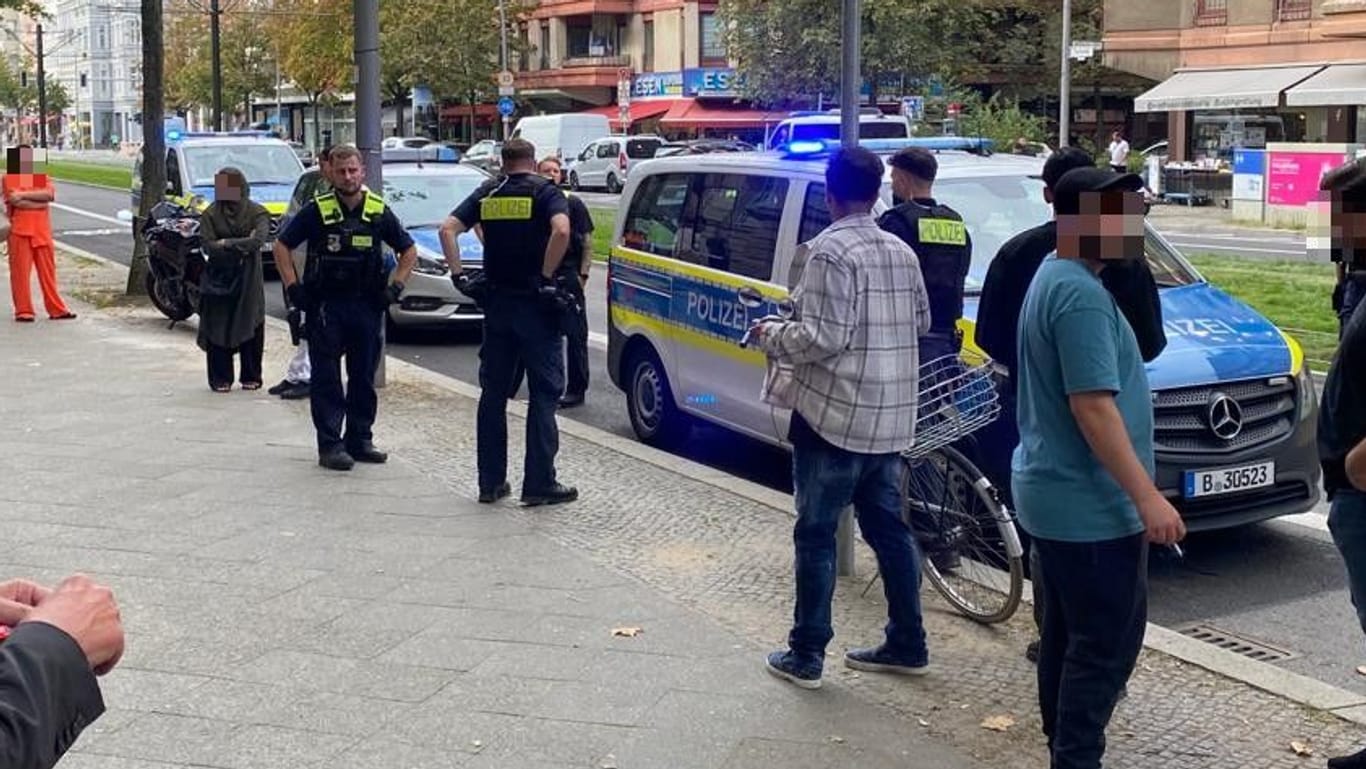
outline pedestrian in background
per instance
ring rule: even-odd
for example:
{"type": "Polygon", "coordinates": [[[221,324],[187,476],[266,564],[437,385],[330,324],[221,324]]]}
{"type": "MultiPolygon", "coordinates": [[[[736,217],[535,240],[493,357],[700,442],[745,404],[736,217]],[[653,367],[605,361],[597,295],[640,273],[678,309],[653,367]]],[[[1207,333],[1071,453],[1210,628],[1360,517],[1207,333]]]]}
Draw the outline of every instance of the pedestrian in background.
{"type": "MultiPolygon", "coordinates": [[[[1331,504],[1328,520],[1329,529],[1346,567],[1351,598],[1361,627],[1366,633],[1366,402],[1361,395],[1366,392],[1366,311],[1359,302],[1346,324],[1338,350],[1325,381],[1319,416],[1318,445],[1325,490],[1331,504]]],[[[1332,246],[1336,250],[1366,253],[1366,165],[1353,164],[1334,178],[1331,224],[1335,233],[1332,246]]],[[[1366,769],[1366,749],[1352,755],[1329,759],[1328,766],[1332,769],[1366,769]]]]}
{"type": "Polygon", "coordinates": [[[0,584],[0,624],[14,629],[0,646],[0,735],[0,766],[15,769],[51,769],[72,745],[84,728],[95,722],[106,710],[96,678],[110,672],[122,658],[125,641],[119,610],[111,590],[82,575],[73,575],[52,589],[18,578],[0,584]]]}
{"type": "Polygon", "coordinates": [[[1143,258],[1142,180],[1097,168],[1078,168],[1063,174],[1053,190],[1058,232],[1056,254],[1044,261],[1029,288],[1020,319],[1018,413],[1020,440],[1014,459],[1013,492],[1020,522],[1039,553],[1033,578],[1041,582],[1045,600],[1037,676],[1042,723],[1055,769],[1100,769],[1105,745],[1104,731],[1141,650],[1147,615],[1147,543],[1173,544],[1185,536],[1182,518],[1154,484],[1153,419],[1151,392],[1135,334],[1098,276],[1108,262],[1143,258]]]}
{"type": "Polygon", "coordinates": [[[1125,139],[1121,129],[1115,129],[1112,134],[1112,140],[1108,148],[1110,168],[1117,173],[1123,174],[1128,172],[1128,160],[1130,152],[1130,145],[1125,139]]]}
{"type": "MultiPolygon", "coordinates": [[[[303,334],[288,364],[284,379],[267,391],[286,400],[296,400],[310,397],[311,371],[307,336],[303,334]]],[[[311,194],[315,197],[332,191],[330,146],[322,149],[317,155],[319,176],[318,183],[313,189],[311,194]]],[[[291,253],[296,274],[302,274],[307,260],[307,242],[291,253]]],[[[299,210],[310,202],[309,200],[295,200],[299,210]]],[[[307,318],[303,317],[303,323],[307,324],[307,318]]],[[[295,308],[301,312],[304,308],[295,308]]]]}
{"type": "Polygon", "coordinates": [[[36,319],[31,292],[31,273],[36,269],[46,312],[53,321],[75,319],[77,315],[69,310],[58,290],[55,259],[55,246],[50,221],[49,204],[55,200],[55,190],[46,174],[35,174],[33,149],[26,145],[8,148],[7,169],[1,187],[10,224],[8,239],[10,281],[15,321],[32,322],[36,319]]]}
{"type": "Polygon", "coordinates": [[[1366,246],[1359,245],[1340,231],[1343,226],[1357,226],[1357,218],[1342,212],[1341,188],[1366,173],[1366,159],[1359,158],[1330,171],[1320,182],[1320,205],[1328,209],[1326,213],[1329,245],[1328,258],[1334,263],[1337,280],[1332,297],[1332,307],[1339,320],[1339,334],[1341,338],[1350,319],[1366,293],[1366,246]]]}
{"type": "Polygon", "coordinates": [[[853,504],[863,537],[876,553],[890,615],[882,645],[848,651],[844,664],[856,670],[916,675],[928,670],[928,654],[920,606],[920,556],[901,509],[902,452],[912,446],[918,397],[919,339],[931,323],[930,305],[916,256],[904,242],[879,227],[871,212],[880,192],[884,169],[881,159],[864,148],[837,150],[826,169],[826,201],[833,223],[808,243],[799,282],[791,297],[796,311],[789,321],[762,320],[749,333],[774,363],[792,367],[789,408],[793,410],[788,438],[793,447],[793,474],[798,518],[794,528],[796,604],[788,649],[772,652],[765,660],[768,672],[805,689],[820,687],[826,646],[832,638],[831,603],[835,585],[836,533],[841,511],[853,504]]]}
{"type": "Polygon", "coordinates": [[[264,207],[250,200],[249,184],[241,170],[226,166],[215,175],[215,198],[201,216],[200,232],[202,247],[208,259],[201,284],[200,317],[198,343],[206,353],[209,385],[215,392],[229,392],[234,378],[234,353],[240,356],[240,380],[243,391],[261,388],[265,310],[262,250],[269,241],[270,214],[264,207]]]}

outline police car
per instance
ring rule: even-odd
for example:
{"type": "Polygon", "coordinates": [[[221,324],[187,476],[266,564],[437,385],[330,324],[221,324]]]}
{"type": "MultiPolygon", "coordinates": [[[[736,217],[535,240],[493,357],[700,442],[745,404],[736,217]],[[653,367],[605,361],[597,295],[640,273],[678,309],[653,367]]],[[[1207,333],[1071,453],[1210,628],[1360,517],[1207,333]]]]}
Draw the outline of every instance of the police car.
{"type": "MultiPolygon", "coordinates": [[[[831,221],[824,199],[825,142],[790,144],[787,151],[659,158],[641,166],[622,194],[609,264],[609,375],[627,395],[629,418],[638,437],[648,443],[673,447],[686,440],[693,419],[715,424],[775,445],[784,445],[790,413],[768,406],[759,396],[765,370],[763,354],[737,344],[754,319],[775,313],[788,293],[797,246],[819,233],[831,221]]],[[[1305,511],[1317,503],[1319,471],[1315,450],[1316,394],[1299,345],[1248,306],[1207,282],[1159,233],[1147,227],[1144,251],[1160,289],[1168,347],[1147,369],[1154,393],[1157,482],[1194,530],[1224,527],[1305,511]]],[[[879,154],[918,144],[937,151],[940,169],[934,196],[962,213],[974,244],[963,325],[966,358],[986,357],[971,341],[980,283],[1000,245],[1012,236],[1052,218],[1042,194],[1041,159],[984,153],[982,140],[945,138],[863,142],[879,154]]],[[[977,441],[978,466],[1001,466],[1012,447],[977,441]]],[[[875,214],[890,206],[890,171],[875,214]]]]}
{"type": "MultiPolygon", "coordinates": [[[[394,161],[392,153],[385,153],[383,172],[383,197],[415,242],[418,253],[417,264],[398,303],[391,305],[388,312],[390,325],[399,327],[465,325],[479,323],[483,315],[473,301],[456,290],[452,284],[438,237],[438,228],[449,212],[491,176],[477,168],[455,162],[417,162],[402,158],[394,161]]],[[[320,170],[310,169],[301,176],[294,190],[285,221],[291,218],[324,188],[320,170]]],[[[462,262],[472,274],[482,266],[483,245],[473,233],[463,233],[459,238],[462,262]]],[[[295,259],[301,264],[305,245],[295,259]]]]}
{"type": "MultiPolygon", "coordinates": [[[[197,211],[203,211],[214,199],[214,176],[220,169],[230,166],[240,169],[249,181],[251,199],[264,206],[272,216],[271,237],[278,232],[280,220],[287,208],[291,193],[304,168],[297,154],[289,144],[268,131],[249,131],[218,133],[187,132],[172,128],[166,132],[166,198],[197,211]]],[[[132,177],[131,201],[134,212],[139,209],[143,193],[141,171],[144,156],[141,151],[136,159],[132,177]]]]}

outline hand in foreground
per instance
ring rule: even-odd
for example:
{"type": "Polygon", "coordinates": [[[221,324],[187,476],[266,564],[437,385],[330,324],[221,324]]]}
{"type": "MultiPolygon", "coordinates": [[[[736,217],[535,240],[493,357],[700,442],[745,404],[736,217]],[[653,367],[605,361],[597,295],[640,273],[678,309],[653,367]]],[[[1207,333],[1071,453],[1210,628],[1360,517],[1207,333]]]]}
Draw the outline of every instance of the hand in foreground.
{"type": "Polygon", "coordinates": [[[1155,493],[1151,498],[1138,506],[1139,515],[1146,529],[1147,538],[1151,543],[1161,545],[1170,545],[1185,539],[1186,527],[1180,515],[1166,498],[1155,493]]]}
{"type": "Polygon", "coordinates": [[[92,670],[97,675],[103,675],[113,669],[123,654],[125,641],[120,614],[111,589],[95,583],[87,576],[78,574],[67,578],[44,598],[29,613],[24,622],[42,622],[55,626],[73,638],[86,656],[92,670]]]}
{"type": "Polygon", "coordinates": [[[50,594],[50,590],[31,581],[20,579],[15,579],[0,583],[0,625],[13,626],[25,620],[34,608],[50,594]]]}

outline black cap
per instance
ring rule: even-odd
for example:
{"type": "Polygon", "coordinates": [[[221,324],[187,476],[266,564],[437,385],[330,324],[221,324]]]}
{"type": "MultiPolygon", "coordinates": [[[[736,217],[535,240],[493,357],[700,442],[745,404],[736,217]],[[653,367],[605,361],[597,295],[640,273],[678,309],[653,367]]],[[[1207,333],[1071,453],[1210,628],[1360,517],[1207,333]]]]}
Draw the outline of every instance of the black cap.
{"type": "Polygon", "coordinates": [[[1096,167],[1095,161],[1088,153],[1076,147],[1064,147],[1050,154],[1043,167],[1041,174],[1034,177],[1043,180],[1046,187],[1053,188],[1061,177],[1069,171],[1078,168],[1096,167]]]}
{"type": "Polygon", "coordinates": [[[1112,191],[1137,192],[1143,189],[1144,183],[1138,175],[1130,173],[1120,174],[1110,170],[1092,166],[1068,171],[1052,186],[1053,192],[1055,213],[1065,215],[1075,215],[1080,213],[1080,203],[1082,195],[1087,192],[1107,192],[1112,191]]]}

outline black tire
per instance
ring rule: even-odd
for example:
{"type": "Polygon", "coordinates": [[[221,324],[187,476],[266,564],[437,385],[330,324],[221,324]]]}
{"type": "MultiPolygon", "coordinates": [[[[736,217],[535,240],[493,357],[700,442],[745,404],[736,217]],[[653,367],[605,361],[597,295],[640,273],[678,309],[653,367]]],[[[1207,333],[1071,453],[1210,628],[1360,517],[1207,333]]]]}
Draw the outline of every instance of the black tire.
{"type": "Polygon", "coordinates": [[[622,186],[614,173],[608,172],[605,183],[607,192],[613,194],[621,193],[622,186]]]}
{"type": "Polygon", "coordinates": [[[170,290],[168,286],[156,280],[155,276],[150,271],[145,275],[144,287],[148,296],[156,308],[171,321],[182,321],[188,319],[196,312],[184,293],[178,290],[170,290]]]}
{"type": "Polygon", "coordinates": [[[633,430],[643,443],[660,448],[673,448],[685,443],[691,431],[691,425],[686,416],[677,409],[666,373],[657,355],[648,346],[642,346],[630,354],[625,369],[628,412],[633,430]]]}
{"type": "Polygon", "coordinates": [[[569,186],[571,190],[578,191],[581,189],[578,176],[576,172],[571,171],[569,175],[569,186]]]}
{"type": "Polygon", "coordinates": [[[1025,567],[1022,549],[1012,513],[999,503],[995,490],[978,468],[959,451],[947,446],[924,457],[906,459],[906,471],[903,476],[903,512],[923,551],[923,575],[952,606],[969,618],[983,624],[999,623],[1012,617],[1021,602],[1025,567]]]}

